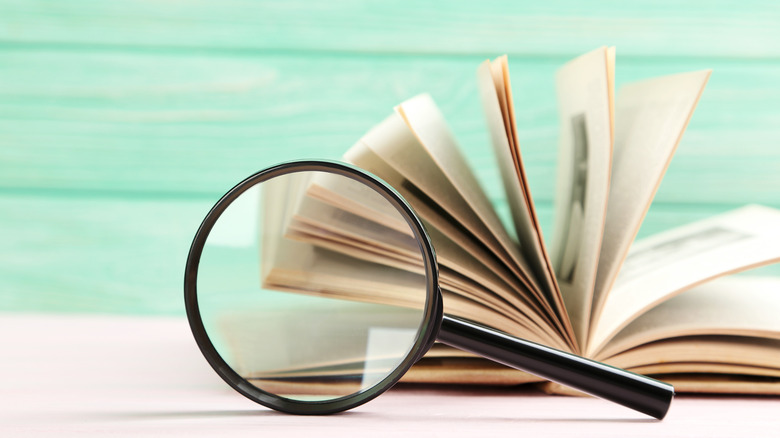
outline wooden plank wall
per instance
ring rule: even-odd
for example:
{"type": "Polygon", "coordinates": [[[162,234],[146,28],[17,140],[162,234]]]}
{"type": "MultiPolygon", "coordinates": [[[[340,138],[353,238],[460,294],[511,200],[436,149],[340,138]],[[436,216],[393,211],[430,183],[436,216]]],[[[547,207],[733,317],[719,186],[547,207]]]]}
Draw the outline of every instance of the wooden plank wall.
{"type": "Polygon", "coordinates": [[[201,219],[222,193],[251,172],[283,160],[310,157],[335,158],[404,99],[426,90],[437,100],[496,205],[503,208],[498,178],[488,146],[474,79],[476,66],[485,58],[509,53],[520,139],[543,223],[549,228],[557,138],[557,121],[553,71],[569,58],[602,45],[617,45],[617,83],[651,76],[712,67],[715,71],[640,234],[647,234],[752,202],[780,206],[780,3],[761,1],[487,1],[472,2],[400,1],[389,2],[335,1],[184,0],[173,2],[135,0],[0,1],[0,310],[182,314],[181,284],[187,248],[201,219]]]}

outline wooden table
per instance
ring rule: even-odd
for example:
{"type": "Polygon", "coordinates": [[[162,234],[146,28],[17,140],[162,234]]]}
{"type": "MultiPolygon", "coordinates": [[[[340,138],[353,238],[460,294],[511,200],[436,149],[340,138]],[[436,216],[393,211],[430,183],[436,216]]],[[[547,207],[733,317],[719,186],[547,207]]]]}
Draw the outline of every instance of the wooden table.
{"type": "Polygon", "coordinates": [[[0,436],[145,436],[321,436],[545,436],[695,437],[775,436],[780,428],[780,400],[775,398],[678,396],[665,420],[659,422],[619,406],[596,399],[549,396],[528,389],[506,388],[436,387],[400,385],[370,403],[343,414],[321,417],[290,416],[266,409],[244,398],[224,384],[201,357],[184,318],[18,314],[1,314],[0,319],[0,436]]]}

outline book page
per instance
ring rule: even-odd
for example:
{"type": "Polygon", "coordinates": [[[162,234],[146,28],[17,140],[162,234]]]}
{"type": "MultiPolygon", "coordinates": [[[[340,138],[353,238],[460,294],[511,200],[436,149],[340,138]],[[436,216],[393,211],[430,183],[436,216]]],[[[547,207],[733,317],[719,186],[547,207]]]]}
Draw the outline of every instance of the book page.
{"type": "Polygon", "coordinates": [[[502,226],[489,201],[472,174],[460,152],[443,118],[430,97],[423,95],[405,102],[397,112],[371,131],[360,141],[411,184],[424,205],[414,205],[418,213],[428,205],[435,204],[438,216],[446,221],[465,238],[453,239],[459,244],[485,246],[490,258],[497,258],[523,286],[516,293],[525,294],[543,309],[545,318],[550,317],[560,328],[560,322],[517,249],[516,245],[502,226]]]}
{"type": "Polygon", "coordinates": [[[611,79],[614,68],[610,63],[614,61],[607,48],[603,47],[570,61],[558,71],[556,81],[560,118],[560,137],[558,171],[556,187],[552,257],[558,283],[578,341],[583,347],[588,329],[590,310],[604,224],[609,186],[612,156],[612,84],[611,79]]]}
{"type": "Polygon", "coordinates": [[[760,376],[754,377],[747,375],[743,375],[729,374],[725,375],[719,374],[712,375],[706,374],[684,374],[680,375],[664,376],[664,381],[673,385],[677,392],[694,393],[731,394],[744,396],[745,395],[780,395],[780,379],[768,379],[760,376]]]}
{"type": "MultiPolygon", "coordinates": [[[[317,199],[310,196],[318,178],[314,178],[301,202],[289,221],[284,237],[341,253],[357,259],[405,270],[419,274],[424,274],[419,247],[408,226],[405,233],[387,227],[377,222],[381,217],[369,219],[338,208],[327,202],[331,200],[338,201],[338,194],[329,195],[325,187],[317,184],[317,199]]],[[[435,235],[435,228],[432,232],[432,239],[446,256],[446,266],[453,270],[440,269],[440,285],[511,318],[516,316],[518,308],[501,298],[501,294],[489,292],[506,287],[490,270],[477,269],[478,261],[469,258],[467,253],[442,248],[442,237],[435,235]],[[459,274],[468,271],[469,277],[459,274]]],[[[353,197],[352,202],[360,201],[353,197]]]]}
{"type": "Polygon", "coordinates": [[[306,196],[302,201],[299,209],[288,224],[285,237],[306,242],[341,252],[354,257],[407,270],[421,274],[424,274],[419,245],[409,228],[404,232],[389,228],[371,220],[340,209],[321,200],[306,196]]]}
{"type": "MultiPolygon", "coordinates": [[[[259,242],[261,258],[260,275],[260,283],[264,286],[271,271],[283,258],[282,253],[291,250],[283,248],[288,240],[284,238],[287,226],[302,199],[307,187],[310,183],[311,175],[306,173],[299,173],[284,179],[272,179],[255,188],[249,189],[259,192],[256,196],[259,205],[257,209],[258,213],[255,219],[262,229],[253,244],[259,242]]],[[[304,253],[308,251],[304,246],[300,248],[304,253]]],[[[230,227],[236,227],[232,223],[230,227]]]]}
{"type": "Polygon", "coordinates": [[[514,146],[514,140],[508,123],[506,109],[506,91],[504,90],[503,73],[499,71],[500,77],[496,78],[495,65],[499,60],[492,62],[488,60],[482,63],[477,72],[478,85],[484,112],[498,166],[505,189],[521,250],[530,264],[535,255],[529,252],[539,237],[531,235],[535,228],[530,212],[526,190],[520,177],[515,158],[512,154],[514,146]]]}
{"type": "MultiPolygon", "coordinates": [[[[554,320],[535,298],[534,294],[521,283],[499,258],[459,224],[420,189],[370,149],[361,141],[356,144],[344,155],[344,159],[380,177],[397,190],[412,206],[424,224],[434,245],[440,267],[440,280],[443,290],[451,289],[455,284],[462,285],[453,276],[464,277],[476,283],[480,290],[468,289],[474,294],[494,295],[509,304],[513,309],[506,316],[526,325],[536,327],[532,330],[511,332],[516,335],[534,339],[560,349],[570,350],[571,346],[562,342],[563,336],[558,331],[554,320]]],[[[397,135],[392,135],[393,121],[392,117],[384,122],[383,134],[373,138],[363,138],[374,143],[383,141],[401,143],[397,135]]],[[[492,318],[477,321],[493,326],[492,318]]],[[[504,306],[495,306],[495,312],[503,312],[504,306]]],[[[401,123],[400,128],[408,133],[408,129],[401,123]]],[[[450,310],[445,299],[445,311],[450,310]]]]}
{"type": "Polygon", "coordinates": [[[477,77],[483,109],[497,163],[508,200],[520,246],[520,250],[539,281],[563,325],[563,332],[574,344],[574,334],[554,274],[545,246],[526,178],[517,137],[507,57],[503,56],[493,61],[484,61],[477,70],[477,77]]]}
{"type": "Polygon", "coordinates": [[[748,206],[727,213],[659,234],[635,243],[630,252],[612,290],[606,299],[600,319],[594,322],[592,341],[589,345],[588,356],[595,355],[623,328],[654,306],[694,286],[716,277],[774,262],[780,261],[780,211],[761,206],[748,206]]]}
{"type": "Polygon", "coordinates": [[[599,320],[601,310],[632,242],[639,230],[640,226],[710,75],[710,70],[674,75],[642,81],[622,87],[618,92],[616,106],[614,159],[604,233],[594,291],[591,321],[599,320]]]}
{"type": "MultiPolygon", "coordinates": [[[[345,211],[339,211],[329,204],[322,205],[322,199],[339,199],[327,195],[327,189],[320,184],[316,190],[311,190],[317,179],[321,183],[328,178],[298,178],[266,181],[262,187],[264,230],[261,241],[262,261],[262,284],[264,288],[299,294],[308,294],[335,299],[417,308],[424,304],[426,282],[420,268],[421,258],[419,251],[411,251],[408,234],[389,229],[377,223],[369,224],[366,219],[345,211]],[[401,264],[394,258],[393,254],[401,256],[401,264]],[[307,196],[313,192],[317,193],[317,199],[307,196]],[[416,260],[418,266],[409,266],[416,260]]],[[[516,312],[500,312],[508,306],[496,300],[496,296],[486,292],[475,291],[469,280],[448,274],[443,268],[440,282],[446,310],[452,314],[477,321],[487,321],[500,330],[517,333],[526,333],[539,342],[560,346],[552,330],[546,330],[516,312]]],[[[376,205],[375,199],[368,205],[376,205]]],[[[379,195],[372,191],[374,198],[379,195]]]]}
{"type": "MultiPolygon", "coordinates": [[[[766,369],[769,375],[777,374],[778,363],[780,363],[780,341],[775,339],[744,337],[714,336],[698,336],[687,338],[675,338],[643,346],[611,357],[608,361],[610,365],[630,369],[655,365],[661,357],[665,363],[676,364],[711,364],[738,365],[748,362],[753,365],[754,370],[766,369]]],[[[671,372],[673,366],[666,367],[666,372],[671,372]]],[[[726,372],[721,367],[717,372],[726,372]]],[[[681,365],[680,370],[686,369],[681,365]]],[[[709,368],[713,371],[718,368],[709,368]]]]}
{"type": "MultiPolygon", "coordinates": [[[[743,375],[741,376],[731,376],[737,378],[747,376],[756,376],[780,378],[780,369],[734,363],[706,362],[687,361],[685,362],[661,363],[650,364],[632,367],[631,371],[642,374],[682,374],[689,373],[702,375],[705,374],[722,374],[743,375]]],[[[696,343],[701,337],[692,337],[687,339],[690,348],[695,348],[696,343]]],[[[732,337],[733,344],[739,345],[744,338],[740,337],[732,337]]],[[[661,380],[666,381],[667,376],[661,376],[661,380]]],[[[679,389],[675,384],[675,390],[679,389]]],[[[772,348],[770,343],[768,348],[772,348]]],[[[748,353],[743,351],[744,355],[748,353]]]]}
{"type": "MultiPolygon", "coordinates": [[[[357,258],[352,258],[344,254],[294,240],[287,240],[277,248],[280,252],[264,279],[263,287],[276,290],[347,300],[416,308],[423,304],[425,289],[420,287],[422,281],[419,275],[357,258]]],[[[446,313],[477,321],[487,321],[491,326],[508,333],[522,333],[539,342],[561,348],[561,342],[548,330],[544,330],[526,319],[519,320],[501,313],[493,303],[480,301],[485,295],[476,295],[472,298],[460,291],[445,286],[440,284],[446,313]]]]}
{"type": "MultiPolygon", "coordinates": [[[[780,395],[780,379],[767,377],[778,377],[774,374],[751,373],[755,368],[736,367],[727,365],[719,365],[715,370],[702,373],[691,372],[679,374],[665,374],[656,377],[673,386],[676,393],[719,394],[717,395],[732,394],[743,396],[748,395],[770,395],[775,396],[780,395]]],[[[557,383],[547,382],[541,386],[545,392],[563,395],[584,395],[557,383]]],[[[635,367],[631,371],[641,374],[657,374],[657,367],[635,367]]],[[[695,367],[701,364],[691,364],[695,367]]],[[[709,367],[713,364],[704,364],[709,367]]]]}
{"type": "Polygon", "coordinates": [[[307,196],[316,199],[320,199],[333,205],[339,209],[378,223],[400,232],[410,234],[411,230],[408,224],[398,212],[393,205],[381,196],[377,196],[373,188],[362,184],[356,184],[350,179],[334,174],[321,172],[313,175],[313,179],[306,189],[307,196]]]}
{"type": "MultiPolygon", "coordinates": [[[[371,130],[361,139],[361,143],[369,149],[396,172],[419,189],[420,193],[441,206],[450,217],[475,236],[491,250],[513,274],[533,291],[538,291],[539,287],[520,258],[516,248],[511,244],[505,230],[501,229],[507,240],[502,242],[476,211],[482,209],[487,211],[486,215],[493,215],[497,224],[499,220],[479,186],[471,187],[469,192],[479,192],[474,203],[460,192],[453,181],[416,136],[400,113],[395,113],[371,130]],[[517,254],[514,258],[511,253],[517,254]]],[[[426,96],[419,96],[417,101],[426,107],[414,109],[415,114],[431,110],[440,116],[433,102],[426,96]]],[[[442,126],[438,119],[426,127],[428,131],[448,130],[447,125],[442,126]]],[[[450,145],[453,149],[449,153],[455,155],[460,153],[456,146],[450,145]]]]}
{"type": "MultiPolygon", "coordinates": [[[[645,344],[669,338],[702,335],[725,335],[772,338],[780,340],[780,319],[777,314],[780,307],[780,277],[757,277],[741,275],[720,278],[710,281],[686,291],[648,310],[618,333],[598,355],[597,360],[604,360],[611,356],[645,344]]],[[[751,357],[745,356],[745,360],[748,364],[751,357]]]]}
{"type": "Polygon", "coordinates": [[[517,385],[525,383],[543,381],[538,377],[497,363],[453,348],[444,344],[435,343],[425,356],[412,367],[402,378],[402,382],[450,384],[487,385],[517,385]]]}
{"type": "Polygon", "coordinates": [[[387,161],[402,165],[395,167],[419,187],[427,195],[438,202],[466,227],[475,230],[475,234],[483,240],[490,240],[495,242],[493,250],[500,254],[504,254],[510,267],[516,267],[521,275],[527,279],[535,292],[540,293],[542,289],[513,241],[502,225],[489,200],[470,169],[440,111],[429,95],[419,95],[400,104],[396,110],[417,141],[409,145],[417,147],[398,148],[391,146],[385,150],[371,147],[375,152],[387,161]]]}

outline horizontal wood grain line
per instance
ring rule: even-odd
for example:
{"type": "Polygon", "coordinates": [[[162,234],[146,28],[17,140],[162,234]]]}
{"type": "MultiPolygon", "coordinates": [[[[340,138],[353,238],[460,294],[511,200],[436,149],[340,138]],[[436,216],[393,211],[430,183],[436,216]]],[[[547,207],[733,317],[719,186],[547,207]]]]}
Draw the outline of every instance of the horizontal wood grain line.
{"type": "MultiPolygon", "coordinates": [[[[464,58],[492,58],[502,54],[533,60],[563,62],[587,51],[605,44],[597,44],[587,47],[583,46],[579,51],[533,52],[528,53],[509,50],[503,50],[499,47],[475,51],[450,52],[415,50],[354,50],[336,47],[323,49],[297,48],[235,47],[187,46],[167,45],[163,43],[151,45],[142,45],[93,42],[19,42],[0,39],[0,50],[25,52],[32,51],[61,51],[91,53],[117,53],[159,55],[174,57],[195,55],[221,57],[245,57],[254,58],[267,56],[319,58],[326,57],[373,59],[390,59],[419,58],[453,60],[464,58]]],[[[650,53],[626,51],[618,49],[621,59],[639,62],[656,62],[665,63],[683,60],[704,62],[715,61],[740,62],[751,65],[760,65],[780,61],[780,52],[749,56],[742,54],[707,52],[685,53],[667,52],[650,53]]]]}
{"type": "Polygon", "coordinates": [[[629,2],[581,2],[573,0],[536,2],[497,1],[457,2],[418,1],[376,2],[356,0],[339,2],[220,0],[154,2],[119,0],[110,2],[78,1],[6,1],[0,5],[4,25],[0,27],[0,40],[8,42],[41,43],[107,44],[121,46],[147,46],[328,51],[366,53],[498,53],[572,56],[599,45],[613,44],[634,55],[709,56],[739,58],[779,57],[780,7],[776,3],[756,0],[691,2],[641,0],[629,2]]]}

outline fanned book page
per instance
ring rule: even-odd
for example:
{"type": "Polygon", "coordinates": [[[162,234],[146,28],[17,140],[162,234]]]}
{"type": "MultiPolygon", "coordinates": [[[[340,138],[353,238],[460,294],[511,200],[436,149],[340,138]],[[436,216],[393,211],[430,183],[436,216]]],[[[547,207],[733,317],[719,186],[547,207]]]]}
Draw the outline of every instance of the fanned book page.
{"type": "Polygon", "coordinates": [[[495,326],[500,321],[513,320],[516,327],[511,330],[504,324],[500,329],[513,332],[521,326],[529,333],[529,337],[570,351],[571,347],[561,335],[560,323],[547,301],[543,297],[515,245],[501,225],[486,196],[473,177],[459,178],[464,173],[445,172],[439,163],[444,160],[461,169],[469,169],[459,152],[442,157],[449,150],[455,150],[452,137],[430,97],[421,96],[401,105],[398,111],[372,130],[345,155],[346,160],[375,174],[391,184],[409,201],[428,228],[441,266],[441,278],[444,294],[463,295],[465,290],[456,291],[452,286],[456,279],[471,280],[468,297],[476,302],[496,303],[483,307],[481,320],[495,326]],[[407,121],[415,115],[418,131],[428,129],[419,138],[407,121]],[[427,112],[427,125],[419,118],[420,112],[427,112]],[[405,117],[401,116],[401,107],[406,109],[405,117]],[[431,138],[441,134],[440,140],[431,138]],[[423,144],[423,138],[432,144],[423,144]]]}
{"type": "Polygon", "coordinates": [[[611,49],[601,48],[570,61],[559,70],[556,79],[560,118],[559,160],[555,202],[552,256],[557,279],[580,346],[586,346],[594,284],[599,257],[609,190],[613,140],[612,125],[613,91],[612,76],[614,57],[610,55],[611,49]]]}
{"type": "MultiPolygon", "coordinates": [[[[433,98],[425,93],[402,102],[348,150],[343,159],[382,178],[409,202],[423,223],[436,251],[445,312],[493,327],[513,335],[679,383],[678,391],[780,393],[780,328],[777,323],[779,281],[721,276],[780,260],[780,211],[752,205],[632,243],[709,77],[709,71],[678,74],[624,85],[615,93],[615,48],[601,47],[562,66],[556,78],[561,120],[553,244],[549,247],[543,238],[523,162],[506,55],[480,64],[476,75],[490,140],[512,212],[517,242],[499,219],[433,98]]],[[[281,206],[264,222],[282,237],[263,241],[264,281],[284,292],[327,295],[332,298],[413,307],[421,304],[404,301],[404,287],[419,284],[423,274],[408,227],[366,192],[323,177],[266,197],[266,201],[281,206]]],[[[490,384],[514,384],[539,381],[534,377],[437,343],[406,377],[406,381],[490,384]]],[[[355,365],[346,362],[322,364],[344,371],[355,365]]],[[[556,385],[547,385],[547,390],[564,391],[556,385]]]]}
{"type": "Polygon", "coordinates": [[[695,108],[710,76],[710,70],[661,77],[626,85],[618,92],[616,114],[615,150],[604,234],[595,287],[591,316],[593,320],[597,320],[630,246],[636,235],[695,108]]]}
{"type": "Polygon", "coordinates": [[[575,351],[579,351],[569,315],[565,306],[544,241],[525,174],[516,130],[507,57],[503,56],[493,61],[484,61],[476,72],[483,107],[493,147],[508,200],[520,246],[520,251],[541,286],[546,297],[553,305],[557,318],[560,322],[560,331],[575,351]]]}

